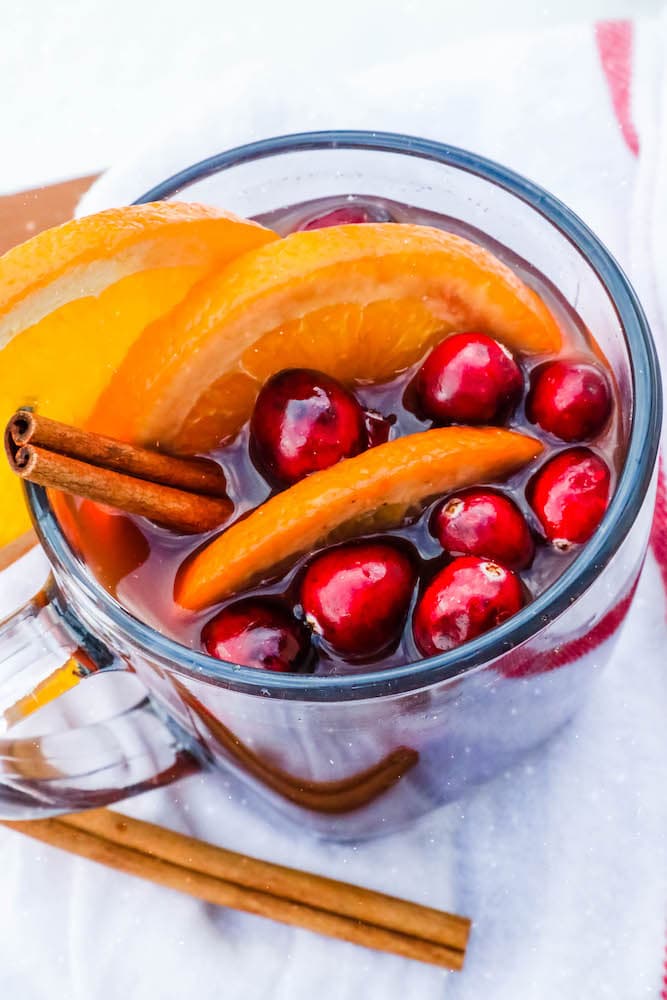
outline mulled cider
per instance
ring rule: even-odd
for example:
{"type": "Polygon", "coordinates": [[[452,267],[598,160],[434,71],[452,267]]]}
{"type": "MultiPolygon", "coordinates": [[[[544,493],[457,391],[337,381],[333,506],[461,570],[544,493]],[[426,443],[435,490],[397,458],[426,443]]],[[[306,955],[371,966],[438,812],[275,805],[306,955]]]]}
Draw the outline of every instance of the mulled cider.
{"type": "Polygon", "coordinates": [[[176,307],[141,333],[93,409],[89,429],[167,453],[205,459],[223,472],[228,509],[221,523],[185,532],[72,494],[57,501],[61,522],[95,575],[131,613],[184,645],[221,660],[261,670],[329,674],[382,670],[446,652],[503,623],[555,581],[597,529],[608,505],[623,460],[617,391],[603,354],[577,315],[551,283],[524,261],[464,223],[389,201],[351,196],[295,205],[254,220],[276,235],[200,280],[176,307]]]}

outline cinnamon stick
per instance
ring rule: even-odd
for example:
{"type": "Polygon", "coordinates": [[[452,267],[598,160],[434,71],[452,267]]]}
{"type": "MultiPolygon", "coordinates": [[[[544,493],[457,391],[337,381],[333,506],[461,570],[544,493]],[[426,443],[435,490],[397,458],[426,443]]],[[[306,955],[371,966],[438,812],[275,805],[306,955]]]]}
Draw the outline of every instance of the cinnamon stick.
{"type": "Polygon", "coordinates": [[[36,484],[53,488],[142,516],[184,533],[193,533],[211,530],[223,522],[230,515],[231,505],[227,500],[190,493],[132,477],[29,445],[17,450],[9,461],[17,475],[36,484]]]}
{"type": "Polygon", "coordinates": [[[411,936],[423,938],[446,947],[465,951],[469,931],[469,921],[454,915],[332,879],[242,855],[150,823],[134,819],[107,809],[101,809],[61,817],[61,821],[73,827],[182,866],[185,857],[189,866],[224,880],[321,909],[335,911],[343,915],[411,936]]]}
{"type": "Polygon", "coordinates": [[[142,449],[57,423],[21,410],[8,423],[5,434],[5,448],[11,469],[23,479],[139,515],[183,533],[208,532],[226,521],[233,510],[231,502],[223,493],[224,474],[211,463],[178,458],[142,449]],[[195,486],[197,490],[191,491],[187,484],[195,486]]]}
{"type": "Polygon", "coordinates": [[[7,424],[7,433],[17,448],[32,445],[135,477],[196,493],[226,498],[226,481],[222,468],[207,459],[178,457],[119,441],[113,438],[76,428],[26,409],[19,409],[7,424]]]}
{"type": "Polygon", "coordinates": [[[453,916],[360,888],[235,854],[159,827],[103,810],[87,814],[34,821],[4,821],[5,826],[89,859],[194,896],[211,903],[237,909],[379,950],[453,969],[462,968],[470,925],[465,918],[453,916]]]}
{"type": "Polygon", "coordinates": [[[404,777],[420,761],[417,750],[403,746],[395,747],[374,765],[343,779],[324,781],[314,781],[290,774],[245,744],[181,683],[175,680],[175,685],[181,697],[206,726],[213,739],[237,762],[247,771],[282,796],[304,808],[323,813],[346,813],[363,807],[383,794],[404,777]]]}

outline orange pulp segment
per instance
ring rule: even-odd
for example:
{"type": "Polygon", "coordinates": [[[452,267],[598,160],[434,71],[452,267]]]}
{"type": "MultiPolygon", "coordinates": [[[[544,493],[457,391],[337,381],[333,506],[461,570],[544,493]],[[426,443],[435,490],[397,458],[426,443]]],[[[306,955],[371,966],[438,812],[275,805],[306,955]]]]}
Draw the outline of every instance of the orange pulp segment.
{"type": "Polygon", "coordinates": [[[314,367],[345,382],[386,380],[416,362],[430,345],[455,329],[474,329],[493,335],[514,351],[531,354],[556,352],[561,345],[561,330],[541,298],[489,251],[455,234],[424,226],[391,223],[354,225],[300,232],[246,254],[203,282],[169,314],[150,326],[135,344],[96,407],[90,427],[125,439],[186,452],[211,449],[236,432],[249,415],[261,383],[279,369],[295,366],[314,367]]]}
{"type": "Polygon", "coordinates": [[[412,512],[418,512],[430,499],[465,486],[506,478],[539,455],[543,445],[529,436],[503,429],[454,426],[412,434],[376,447],[308,477],[268,500],[205,546],[182,566],[175,584],[175,600],[187,609],[198,610],[231,596],[255,583],[269,579],[303,554],[328,542],[399,525],[412,512]]]}
{"type": "MultiPolygon", "coordinates": [[[[0,422],[3,426],[18,406],[35,406],[57,419],[80,426],[133,341],[148,323],[172,309],[201,278],[233,257],[278,237],[260,226],[210,207],[172,202],[112,209],[49,229],[0,257],[0,422]]],[[[19,483],[3,460],[0,464],[0,492],[3,516],[0,525],[0,548],[26,531],[30,525],[19,483]]]]}

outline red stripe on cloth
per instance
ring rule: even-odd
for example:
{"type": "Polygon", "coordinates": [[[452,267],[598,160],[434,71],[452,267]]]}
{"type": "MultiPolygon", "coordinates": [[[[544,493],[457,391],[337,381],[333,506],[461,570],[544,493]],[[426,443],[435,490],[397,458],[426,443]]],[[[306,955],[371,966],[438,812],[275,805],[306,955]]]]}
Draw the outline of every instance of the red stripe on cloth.
{"type": "MultiPolygon", "coordinates": [[[[655,513],[651,530],[650,543],[659,568],[665,590],[667,593],[667,486],[665,478],[665,470],[662,456],[660,456],[659,463],[655,513]]],[[[663,963],[662,988],[660,994],[660,1000],[667,1000],[667,934],[663,963]]]]}
{"type": "MultiPolygon", "coordinates": [[[[629,149],[636,157],[639,153],[639,139],[631,116],[631,87],[633,44],[633,27],[631,22],[626,20],[598,21],[595,31],[599,55],[609,88],[613,107],[623,137],[629,149]]],[[[660,457],[655,514],[651,531],[650,544],[656,559],[666,593],[667,589],[667,489],[663,461],[660,457]]],[[[663,958],[663,974],[660,1000],[667,1000],[667,936],[663,958]]]]}
{"type": "Polygon", "coordinates": [[[624,139],[628,147],[635,156],[639,154],[639,140],[631,115],[631,88],[633,41],[633,26],[630,20],[605,20],[597,23],[595,27],[596,41],[600,58],[609,88],[614,111],[624,139]]]}
{"type": "Polygon", "coordinates": [[[667,593],[667,482],[665,476],[665,466],[661,455],[659,462],[656,504],[650,539],[650,543],[659,568],[664,587],[667,593]]]}
{"type": "Polygon", "coordinates": [[[510,651],[500,662],[499,669],[503,676],[517,678],[548,672],[568,665],[594,650],[614,635],[623,623],[632,602],[638,585],[638,576],[628,593],[610,609],[590,631],[564,644],[556,649],[539,652],[529,650],[525,652],[510,651]]]}

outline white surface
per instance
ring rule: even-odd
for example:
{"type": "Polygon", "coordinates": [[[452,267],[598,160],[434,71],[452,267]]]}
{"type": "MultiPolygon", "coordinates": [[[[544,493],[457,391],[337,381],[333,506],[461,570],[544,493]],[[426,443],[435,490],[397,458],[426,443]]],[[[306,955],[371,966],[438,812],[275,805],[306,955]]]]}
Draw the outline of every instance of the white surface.
{"type": "Polygon", "coordinates": [[[155,130],[160,131],[182,121],[217,95],[225,102],[227,74],[249,60],[256,62],[258,78],[271,67],[290,75],[295,64],[305,68],[310,87],[422,49],[497,31],[606,17],[634,16],[658,9],[662,0],[556,0],[550,3],[520,0],[489,4],[488,0],[340,0],[326,4],[303,0],[42,0],[1,0],[0,5],[0,104],[2,111],[0,194],[95,171],[125,159],[155,130]]]}
{"type": "MultiPolygon", "coordinates": [[[[210,907],[71,858],[8,833],[0,834],[0,996],[20,1000],[217,999],[234,1000],[406,1000],[638,1000],[659,997],[667,891],[667,797],[663,791],[667,754],[667,676],[664,669],[665,603],[655,562],[649,558],[629,625],[588,706],[550,746],[460,802],[435,812],[406,833],[359,846],[322,845],[300,831],[260,821],[230,796],[223,778],[208,775],[128,803],[127,810],[256,855],[315,870],[473,916],[476,921],[465,972],[456,975],[210,907]]],[[[164,173],[180,160],[266,132],[319,123],[334,107],[339,121],[421,132],[467,145],[512,164],[553,189],[589,221],[645,286],[657,333],[664,337],[656,298],[649,293],[664,254],[665,231],[634,228],[635,204],[643,206],[641,217],[654,219],[659,182],[667,170],[657,145],[667,137],[667,105],[655,87],[666,49],[665,28],[643,28],[639,49],[642,69],[636,113],[643,146],[653,158],[636,164],[616,128],[590,29],[582,28],[481,43],[461,42],[383,70],[374,68],[340,86],[304,97],[300,74],[285,68],[278,101],[266,76],[253,82],[237,70],[234,79],[243,83],[243,106],[236,98],[184,136],[172,133],[143,155],[143,166],[118,167],[87,200],[88,208],[132,197],[152,173],[164,173]]]]}

